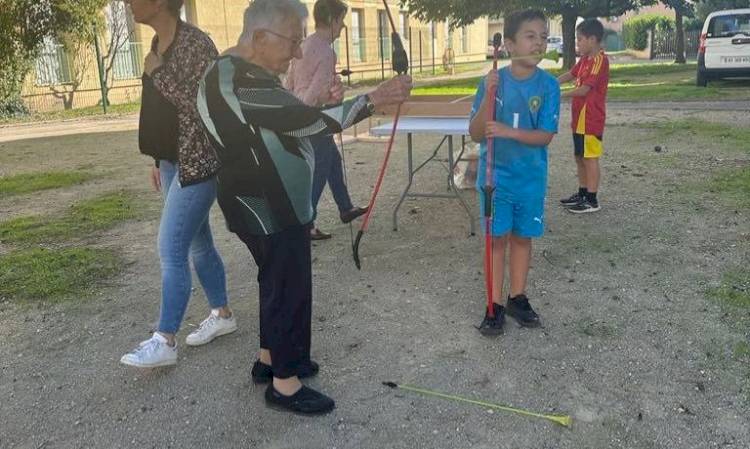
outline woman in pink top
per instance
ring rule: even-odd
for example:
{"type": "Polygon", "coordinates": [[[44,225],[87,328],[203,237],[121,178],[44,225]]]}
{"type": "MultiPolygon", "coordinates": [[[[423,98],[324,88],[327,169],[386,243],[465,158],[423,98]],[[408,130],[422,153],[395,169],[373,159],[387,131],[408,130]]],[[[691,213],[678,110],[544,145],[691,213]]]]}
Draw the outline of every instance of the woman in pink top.
{"type": "MultiPolygon", "coordinates": [[[[305,103],[311,106],[321,106],[327,102],[330,90],[335,78],[336,55],[330,45],[341,35],[347,10],[347,5],[340,0],[319,0],[315,3],[313,13],[315,21],[316,31],[305,39],[302,45],[303,58],[293,60],[286,78],[286,87],[305,103]]],[[[366,208],[353,207],[344,179],[340,154],[332,135],[310,137],[310,141],[315,150],[315,165],[312,190],[312,204],[317,216],[317,205],[327,182],[332,192],[343,222],[348,223],[366,212],[366,208]]],[[[320,231],[313,225],[311,229],[311,239],[316,240],[329,239],[331,235],[320,231]]]]}

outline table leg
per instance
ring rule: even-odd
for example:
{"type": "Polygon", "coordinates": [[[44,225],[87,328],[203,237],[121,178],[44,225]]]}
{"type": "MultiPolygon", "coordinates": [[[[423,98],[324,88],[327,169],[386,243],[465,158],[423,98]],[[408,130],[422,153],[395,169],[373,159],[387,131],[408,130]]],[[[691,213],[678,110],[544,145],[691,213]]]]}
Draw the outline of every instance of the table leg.
{"type": "MultiPolygon", "coordinates": [[[[459,153],[457,158],[455,158],[453,166],[450,167],[449,177],[454,175],[453,174],[455,169],[458,163],[462,161],[463,156],[465,152],[466,144],[466,136],[461,135],[461,150],[459,153]]],[[[450,189],[450,182],[448,179],[447,185],[447,189],[450,189]]]]}
{"type": "MultiPolygon", "coordinates": [[[[451,169],[448,183],[450,188],[453,192],[456,197],[460,202],[465,210],[469,218],[470,226],[470,232],[472,236],[475,235],[475,226],[474,219],[472,215],[471,210],[461,195],[455,184],[451,169]]],[[[449,136],[448,141],[448,157],[449,167],[454,167],[453,158],[453,136],[449,136]]]]}
{"type": "Polygon", "coordinates": [[[414,176],[413,165],[413,150],[412,143],[413,145],[412,133],[407,133],[407,153],[408,175],[408,180],[407,185],[402,193],[398,202],[393,212],[393,230],[396,231],[398,230],[398,220],[397,216],[398,212],[408,193],[412,185],[414,176]]]}

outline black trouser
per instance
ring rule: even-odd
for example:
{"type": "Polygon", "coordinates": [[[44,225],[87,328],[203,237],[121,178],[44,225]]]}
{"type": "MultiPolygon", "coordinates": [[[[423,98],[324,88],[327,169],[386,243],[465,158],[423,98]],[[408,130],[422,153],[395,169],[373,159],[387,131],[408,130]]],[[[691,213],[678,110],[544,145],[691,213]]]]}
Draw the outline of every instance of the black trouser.
{"type": "Polygon", "coordinates": [[[259,236],[242,233],[238,233],[239,238],[246,244],[253,256],[258,267],[258,278],[260,297],[260,348],[270,350],[274,377],[284,379],[297,375],[299,367],[310,363],[312,287],[310,234],[308,226],[298,226],[267,236],[259,236]]]}

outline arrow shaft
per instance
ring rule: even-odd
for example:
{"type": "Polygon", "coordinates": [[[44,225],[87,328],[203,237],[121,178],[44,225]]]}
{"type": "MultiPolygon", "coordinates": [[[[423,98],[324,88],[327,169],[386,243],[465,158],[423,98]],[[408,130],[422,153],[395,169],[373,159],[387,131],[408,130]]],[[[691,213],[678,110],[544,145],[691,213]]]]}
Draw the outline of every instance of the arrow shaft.
{"type": "Polygon", "coordinates": [[[558,424],[569,427],[571,423],[570,415],[555,415],[539,413],[519,408],[512,407],[489,402],[461,397],[424,389],[408,385],[399,385],[396,386],[401,389],[421,394],[427,396],[436,397],[457,402],[467,403],[493,409],[517,414],[525,416],[550,420],[558,424]]]}

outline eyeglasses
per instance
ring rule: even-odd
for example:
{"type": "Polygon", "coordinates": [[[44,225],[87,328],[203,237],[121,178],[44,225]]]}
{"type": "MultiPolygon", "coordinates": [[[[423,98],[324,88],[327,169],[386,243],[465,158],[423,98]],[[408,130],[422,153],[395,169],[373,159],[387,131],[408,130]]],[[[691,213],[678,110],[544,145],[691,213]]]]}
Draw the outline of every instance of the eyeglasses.
{"type": "Polygon", "coordinates": [[[291,48],[294,49],[301,47],[301,43],[303,42],[303,39],[296,39],[280,34],[268,29],[261,29],[258,31],[263,31],[285,40],[291,43],[291,48]]]}

